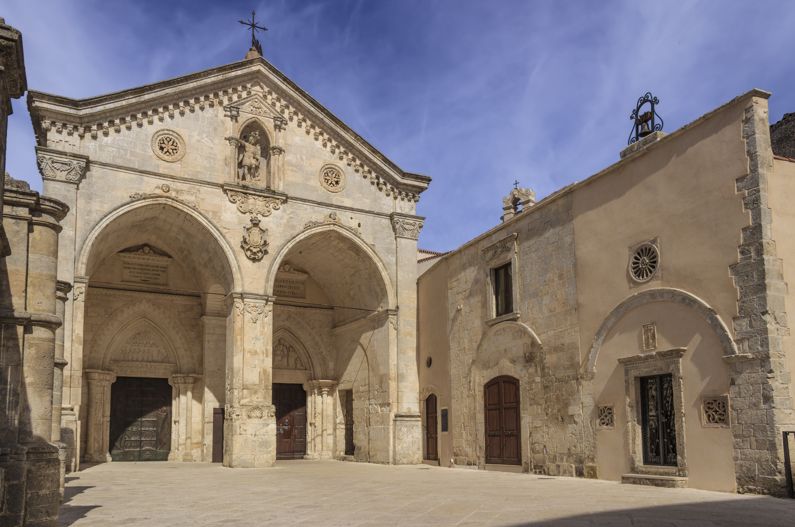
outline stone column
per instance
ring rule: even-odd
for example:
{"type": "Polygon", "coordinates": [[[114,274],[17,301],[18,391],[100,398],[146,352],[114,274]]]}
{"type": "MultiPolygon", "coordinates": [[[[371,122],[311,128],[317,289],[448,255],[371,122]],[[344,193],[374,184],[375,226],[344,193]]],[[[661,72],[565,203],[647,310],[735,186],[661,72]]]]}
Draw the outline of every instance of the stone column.
{"type": "Polygon", "coordinates": [[[269,184],[270,188],[275,191],[281,191],[283,187],[284,167],[284,149],[282,145],[282,133],[287,125],[287,120],[281,117],[274,117],[274,128],[275,134],[273,144],[270,149],[271,177],[269,184]]]}
{"type": "Polygon", "coordinates": [[[317,397],[317,386],[316,381],[309,381],[303,385],[307,399],[307,415],[306,450],[305,459],[319,459],[318,449],[316,445],[317,432],[318,428],[317,423],[316,406],[315,402],[317,397]]]}
{"type": "Polygon", "coordinates": [[[171,377],[169,381],[173,389],[172,421],[174,425],[172,429],[172,449],[169,456],[169,461],[194,461],[192,450],[192,427],[193,385],[196,377],[186,374],[176,374],[171,377]]]}
{"type": "Polygon", "coordinates": [[[227,346],[225,422],[224,431],[224,466],[249,468],[268,467],[275,463],[276,443],[275,409],[272,402],[272,306],[268,304],[268,298],[260,295],[232,294],[230,312],[227,318],[227,346]]]}
{"type": "MultiPolygon", "coordinates": [[[[67,445],[63,440],[61,432],[62,420],[63,376],[63,370],[67,363],[64,357],[64,328],[63,323],[55,332],[55,345],[54,376],[52,398],[53,411],[52,422],[52,442],[58,446],[59,451],[58,455],[60,463],[60,488],[62,499],[64,490],[67,456],[67,445]]],[[[68,293],[72,290],[71,284],[61,281],[57,281],[56,288],[56,315],[60,320],[64,321],[65,305],[68,293]]]]}
{"type": "Polygon", "coordinates": [[[396,317],[389,316],[391,331],[396,331],[397,341],[396,373],[397,399],[394,410],[392,462],[396,464],[413,464],[422,462],[422,433],[419,406],[419,383],[416,357],[417,275],[416,257],[417,253],[417,240],[423,224],[423,217],[394,213],[391,217],[395,234],[396,252],[396,283],[398,312],[396,317]]]}
{"type": "Polygon", "coordinates": [[[111,396],[111,385],[116,379],[115,374],[107,371],[93,370],[85,370],[86,377],[88,384],[88,406],[87,441],[85,457],[86,462],[102,463],[111,461],[109,449],[110,402],[111,396]]]}
{"type": "Polygon", "coordinates": [[[67,414],[64,420],[64,425],[73,439],[73,446],[67,456],[72,459],[72,470],[79,470],[81,454],[84,450],[82,446],[82,429],[84,425],[81,419],[86,419],[86,415],[81,415],[83,380],[83,339],[85,307],[88,290],[87,277],[75,277],[71,302],[67,302],[67,315],[71,310],[71,331],[65,333],[65,349],[67,364],[64,369],[64,384],[62,404],[66,407],[70,407],[73,415],[67,414]]]}

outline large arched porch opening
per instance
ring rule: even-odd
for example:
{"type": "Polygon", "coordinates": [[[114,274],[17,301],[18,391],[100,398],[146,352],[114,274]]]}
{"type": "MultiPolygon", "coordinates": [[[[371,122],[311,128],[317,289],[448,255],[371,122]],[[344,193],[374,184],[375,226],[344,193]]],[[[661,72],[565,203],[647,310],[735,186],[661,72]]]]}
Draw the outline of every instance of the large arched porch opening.
{"type": "Polygon", "coordinates": [[[80,441],[76,448],[85,461],[166,459],[182,461],[211,461],[213,445],[223,439],[213,432],[213,414],[226,403],[228,295],[240,285],[240,274],[231,251],[217,229],[195,209],[169,198],[137,200],[110,213],[89,232],[78,259],[73,307],[72,363],[67,387],[75,403],[80,441]]]}
{"type": "MultiPolygon", "coordinates": [[[[307,361],[311,362],[311,376],[302,383],[306,396],[306,458],[352,458],[356,460],[387,463],[392,462],[392,421],[397,387],[389,372],[395,372],[396,313],[393,288],[385,267],[375,252],[355,235],[335,226],[324,226],[306,231],[285,245],[274,260],[268,280],[269,293],[273,296],[274,351],[282,346],[283,335],[291,335],[302,344],[295,348],[306,349],[307,361]]],[[[279,379],[289,379],[283,366],[296,367],[296,362],[278,358],[274,352],[274,403],[277,415],[277,457],[281,434],[291,433],[280,420],[279,379]]]]}

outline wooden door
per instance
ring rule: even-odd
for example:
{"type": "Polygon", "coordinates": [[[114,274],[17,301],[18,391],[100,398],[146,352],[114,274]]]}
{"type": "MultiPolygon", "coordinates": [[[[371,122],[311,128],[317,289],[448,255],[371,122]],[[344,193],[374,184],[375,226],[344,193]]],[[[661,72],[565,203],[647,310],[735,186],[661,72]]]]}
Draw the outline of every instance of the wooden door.
{"type": "Polygon", "coordinates": [[[426,434],[425,441],[425,459],[430,460],[438,460],[438,439],[437,416],[437,398],[435,394],[430,394],[425,401],[425,416],[426,420],[425,433],[426,434]]]}
{"type": "Polygon", "coordinates": [[[223,463],[224,417],[225,417],[224,408],[213,408],[212,449],[212,463],[223,463]]]}
{"type": "Polygon", "coordinates": [[[111,388],[111,414],[110,431],[111,457],[113,461],[164,461],[168,459],[171,440],[171,398],[172,390],[166,379],[119,377],[111,388]]]}
{"type": "Polygon", "coordinates": [[[276,449],[277,459],[292,459],[303,458],[306,453],[306,394],[301,384],[273,384],[273,399],[276,410],[277,440],[276,449]]]}
{"type": "Polygon", "coordinates": [[[520,410],[519,381],[513,377],[501,376],[490,381],[484,388],[485,436],[486,463],[501,464],[521,464],[520,433],[520,410]]]}

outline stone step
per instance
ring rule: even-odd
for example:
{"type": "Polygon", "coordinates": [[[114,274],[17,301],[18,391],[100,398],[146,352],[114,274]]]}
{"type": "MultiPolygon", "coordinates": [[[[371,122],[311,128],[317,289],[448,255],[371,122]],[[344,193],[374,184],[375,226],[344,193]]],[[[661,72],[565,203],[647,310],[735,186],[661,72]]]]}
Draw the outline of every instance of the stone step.
{"type": "Polygon", "coordinates": [[[673,488],[687,488],[688,477],[662,475],[642,474],[635,474],[631,473],[622,475],[622,483],[626,484],[630,484],[651,486],[673,488]]]}

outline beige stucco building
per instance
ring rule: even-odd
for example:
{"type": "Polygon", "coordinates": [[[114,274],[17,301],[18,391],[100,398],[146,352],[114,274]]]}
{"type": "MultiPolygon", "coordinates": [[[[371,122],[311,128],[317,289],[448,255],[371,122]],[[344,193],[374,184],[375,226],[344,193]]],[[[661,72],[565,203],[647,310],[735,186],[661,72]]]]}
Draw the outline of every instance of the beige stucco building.
{"type": "Polygon", "coordinates": [[[505,199],[503,223],[438,260],[419,277],[419,336],[420,390],[425,422],[424,457],[448,466],[517,465],[525,471],[717,490],[784,494],[783,431],[795,429],[793,409],[795,358],[786,314],[795,307],[795,294],[788,287],[795,269],[794,220],[791,203],[795,190],[795,160],[773,154],[768,121],[767,93],[754,89],[667,136],[656,131],[623,151],[619,162],[534,204],[532,192],[517,188],[505,199]],[[500,290],[507,269],[509,286],[500,290]]]}

